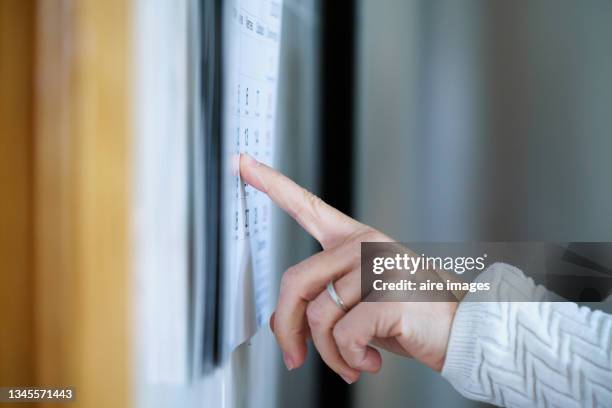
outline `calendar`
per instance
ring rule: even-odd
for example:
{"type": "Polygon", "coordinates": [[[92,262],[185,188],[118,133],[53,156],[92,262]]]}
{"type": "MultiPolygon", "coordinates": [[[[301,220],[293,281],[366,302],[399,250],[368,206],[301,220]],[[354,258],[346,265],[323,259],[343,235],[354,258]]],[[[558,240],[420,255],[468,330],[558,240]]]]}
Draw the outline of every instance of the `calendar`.
{"type": "Polygon", "coordinates": [[[266,323],[272,310],[271,275],[271,214],[272,204],[266,195],[243,183],[238,173],[239,154],[246,153],[266,164],[273,165],[274,156],[277,85],[282,3],[277,0],[234,0],[227,3],[224,13],[223,125],[222,132],[223,160],[222,166],[223,176],[223,220],[221,224],[223,241],[222,267],[223,321],[223,348],[227,353],[253,335],[258,328],[266,323]]]}

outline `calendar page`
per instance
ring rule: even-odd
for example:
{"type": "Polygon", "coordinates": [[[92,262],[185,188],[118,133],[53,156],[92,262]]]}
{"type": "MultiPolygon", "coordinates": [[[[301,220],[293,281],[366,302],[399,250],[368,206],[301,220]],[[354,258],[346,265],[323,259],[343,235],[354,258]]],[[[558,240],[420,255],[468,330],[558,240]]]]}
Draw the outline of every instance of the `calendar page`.
{"type": "Polygon", "coordinates": [[[272,309],[271,278],[271,203],[267,196],[242,182],[238,170],[238,162],[240,153],[247,153],[259,161],[273,166],[274,159],[277,83],[282,3],[277,0],[233,0],[226,3],[224,11],[223,98],[224,115],[222,141],[223,151],[222,175],[223,179],[223,190],[221,234],[223,240],[222,267],[222,351],[225,355],[254,334],[258,327],[266,324],[272,309]]]}

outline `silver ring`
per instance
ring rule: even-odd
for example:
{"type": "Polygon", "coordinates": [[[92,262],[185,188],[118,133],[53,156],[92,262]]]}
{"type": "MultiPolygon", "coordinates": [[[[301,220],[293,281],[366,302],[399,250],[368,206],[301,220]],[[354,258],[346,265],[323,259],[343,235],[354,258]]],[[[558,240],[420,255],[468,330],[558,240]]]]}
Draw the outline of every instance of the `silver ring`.
{"type": "Polygon", "coordinates": [[[331,280],[327,285],[327,291],[329,294],[331,298],[338,307],[345,312],[348,312],[348,310],[344,303],[340,297],[337,293],[335,289],[334,284],[331,280]]]}

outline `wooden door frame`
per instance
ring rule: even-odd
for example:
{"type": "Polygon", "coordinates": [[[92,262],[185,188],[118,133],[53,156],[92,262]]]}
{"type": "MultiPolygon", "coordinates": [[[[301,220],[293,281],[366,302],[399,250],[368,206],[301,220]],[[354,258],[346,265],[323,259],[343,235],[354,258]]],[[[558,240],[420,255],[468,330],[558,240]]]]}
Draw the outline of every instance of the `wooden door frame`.
{"type": "Polygon", "coordinates": [[[0,386],[29,385],[34,382],[34,336],[32,291],[33,275],[33,159],[33,84],[35,0],[2,0],[0,4],[0,326],[0,386]]]}
{"type": "Polygon", "coordinates": [[[129,228],[130,224],[130,147],[131,141],[130,106],[131,2],[122,0],[60,0],[38,2],[37,18],[36,115],[34,172],[36,183],[34,204],[36,265],[35,276],[36,362],[37,384],[75,386],[79,407],[122,407],[130,405],[131,359],[129,288],[130,284],[129,228]]]}

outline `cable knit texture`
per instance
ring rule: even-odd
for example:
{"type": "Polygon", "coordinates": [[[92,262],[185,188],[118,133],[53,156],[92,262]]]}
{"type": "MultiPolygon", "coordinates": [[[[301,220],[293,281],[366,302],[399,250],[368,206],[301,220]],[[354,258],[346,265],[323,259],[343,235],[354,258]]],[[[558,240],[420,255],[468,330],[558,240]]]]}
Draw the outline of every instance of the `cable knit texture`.
{"type": "Polygon", "coordinates": [[[612,407],[612,316],[567,302],[553,303],[545,301],[550,294],[542,286],[537,286],[518,269],[509,265],[499,263],[491,266],[477,280],[493,282],[491,293],[469,293],[459,306],[454,320],[442,375],[465,397],[507,407],[612,407]],[[511,299],[522,298],[525,302],[495,302],[502,290],[516,291],[511,299]]]}

